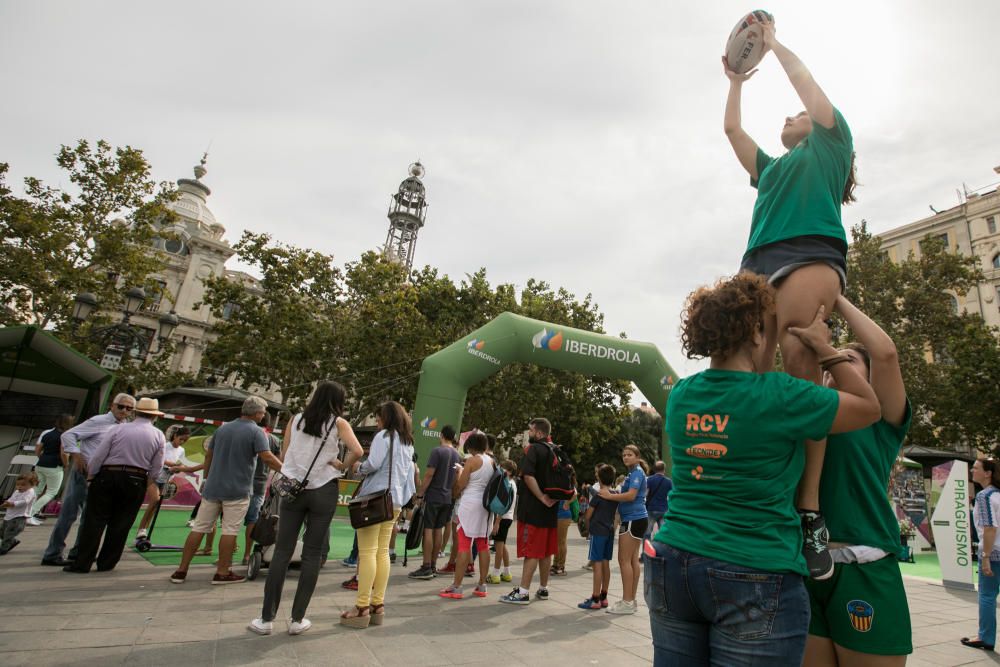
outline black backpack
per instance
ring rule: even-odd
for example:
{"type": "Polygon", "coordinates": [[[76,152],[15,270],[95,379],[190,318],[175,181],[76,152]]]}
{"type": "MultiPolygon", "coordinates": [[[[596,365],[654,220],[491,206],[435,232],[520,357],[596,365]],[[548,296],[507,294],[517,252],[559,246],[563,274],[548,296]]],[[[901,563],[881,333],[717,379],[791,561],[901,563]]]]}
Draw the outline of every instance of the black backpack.
{"type": "Polygon", "coordinates": [[[570,500],[573,496],[575,491],[573,481],[573,465],[568,455],[561,446],[553,443],[546,443],[551,454],[550,461],[546,468],[543,477],[542,492],[555,500],[570,500]]]}

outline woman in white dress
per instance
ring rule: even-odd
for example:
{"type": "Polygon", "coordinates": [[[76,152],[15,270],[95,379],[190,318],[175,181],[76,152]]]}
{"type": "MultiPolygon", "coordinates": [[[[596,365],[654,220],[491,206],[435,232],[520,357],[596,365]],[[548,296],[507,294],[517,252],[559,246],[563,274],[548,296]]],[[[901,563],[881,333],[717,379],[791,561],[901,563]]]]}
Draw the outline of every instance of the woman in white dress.
{"type": "Polygon", "coordinates": [[[464,443],[468,457],[454,486],[453,494],[461,493],[456,508],[457,524],[454,544],[458,550],[453,584],[438,593],[441,598],[463,599],[462,581],[467,567],[471,561],[471,549],[474,541],[479,555],[479,581],[473,593],[478,597],[487,597],[486,579],[489,571],[489,547],[487,539],[490,527],[489,512],[483,505],[483,493],[495,470],[495,462],[486,452],[488,441],[485,433],[475,432],[464,443]]]}

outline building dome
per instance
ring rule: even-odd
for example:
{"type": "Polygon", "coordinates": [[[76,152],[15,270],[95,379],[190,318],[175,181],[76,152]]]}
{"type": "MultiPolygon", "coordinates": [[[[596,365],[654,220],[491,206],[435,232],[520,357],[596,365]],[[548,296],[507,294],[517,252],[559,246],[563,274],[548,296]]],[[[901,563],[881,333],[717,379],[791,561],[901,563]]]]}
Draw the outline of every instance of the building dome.
{"type": "Polygon", "coordinates": [[[168,205],[170,209],[182,217],[188,223],[197,223],[190,228],[197,230],[199,236],[206,236],[210,238],[221,238],[224,228],[218,221],[207,205],[207,197],[211,194],[211,190],[200,180],[207,172],[205,165],[207,158],[207,153],[194,168],[195,179],[178,179],[177,184],[178,196],[176,200],[168,205]]]}

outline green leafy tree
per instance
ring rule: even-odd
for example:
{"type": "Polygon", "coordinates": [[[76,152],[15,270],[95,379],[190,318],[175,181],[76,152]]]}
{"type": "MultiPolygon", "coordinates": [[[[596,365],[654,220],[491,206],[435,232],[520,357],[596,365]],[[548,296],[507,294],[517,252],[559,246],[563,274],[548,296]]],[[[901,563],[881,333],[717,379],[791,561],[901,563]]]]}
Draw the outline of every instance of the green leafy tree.
{"type": "MultiPolygon", "coordinates": [[[[921,242],[920,258],[910,256],[898,263],[890,262],[881,248],[881,239],[870,234],[864,223],[854,229],[849,264],[848,298],[880,325],[893,339],[897,348],[907,391],[914,413],[907,444],[943,449],[970,447],[986,451],[997,444],[996,416],[1000,413],[1000,343],[997,329],[987,326],[980,315],[955,312],[955,295],[964,296],[983,279],[975,258],[961,255],[946,248],[942,241],[929,237],[921,242]]],[[[847,340],[850,332],[842,332],[841,339],[847,340]]]]}
{"type": "Polygon", "coordinates": [[[149,277],[164,265],[164,258],[150,248],[157,224],[173,214],[164,207],[175,195],[169,185],[152,181],[149,165],[141,151],[132,147],[114,148],[102,140],[93,145],[81,139],[74,147],[62,146],[55,158],[72,187],[65,190],[48,186],[35,177],[24,178],[24,196],[16,196],[6,183],[8,164],[0,162],[0,305],[0,324],[36,324],[44,328],[66,329],[72,311],[74,294],[91,291],[104,307],[122,302],[122,286],[143,286],[149,295],[157,293],[159,285],[149,277]]]}
{"type": "Polygon", "coordinates": [[[227,377],[233,373],[244,386],[256,385],[280,390],[287,405],[298,407],[311,391],[313,380],[336,375],[342,370],[341,332],[338,311],[342,287],[342,272],[333,265],[333,258],[318,252],[274,243],[269,236],[247,231],[234,247],[240,260],[254,267],[261,277],[258,284],[248,284],[220,276],[207,279],[204,305],[212,310],[217,319],[212,329],[217,338],[206,350],[206,372],[220,372],[227,377]]]}

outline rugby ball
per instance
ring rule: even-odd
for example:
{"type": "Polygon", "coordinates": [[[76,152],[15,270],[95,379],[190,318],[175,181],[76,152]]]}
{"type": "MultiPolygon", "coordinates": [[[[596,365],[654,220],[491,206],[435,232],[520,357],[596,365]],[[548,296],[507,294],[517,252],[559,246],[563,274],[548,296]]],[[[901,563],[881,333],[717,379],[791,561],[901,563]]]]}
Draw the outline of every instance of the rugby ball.
{"type": "Polygon", "coordinates": [[[773,17],[764,10],[755,10],[740,19],[732,31],[728,39],[725,50],[726,59],[730,70],[738,74],[744,74],[758,65],[765,53],[763,37],[760,23],[773,21],[773,17]]]}

